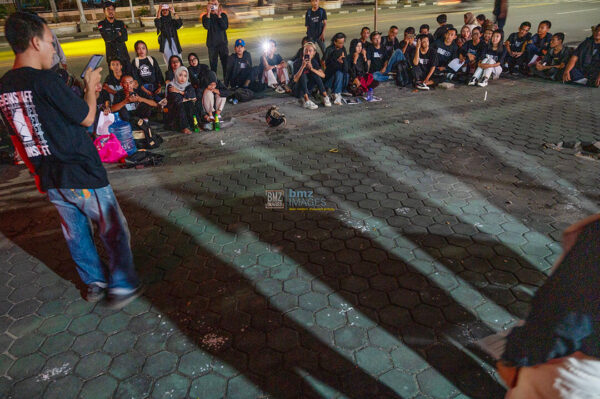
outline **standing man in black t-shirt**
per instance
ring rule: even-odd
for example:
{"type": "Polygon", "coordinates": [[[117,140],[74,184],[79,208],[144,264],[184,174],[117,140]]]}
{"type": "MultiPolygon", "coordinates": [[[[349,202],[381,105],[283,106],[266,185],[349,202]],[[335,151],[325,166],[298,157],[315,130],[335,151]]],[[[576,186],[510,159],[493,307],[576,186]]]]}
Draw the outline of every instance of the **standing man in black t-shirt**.
{"type": "Polygon", "coordinates": [[[123,21],[115,19],[115,6],[113,2],[109,1],[105,1],[103,4],[105,19],[98,23],[98,29],[105,43],[106,53],[106,60],[109,65],[112,59],[117,59],[121,60],[122,65],[127,68],[124,72],[128,72],[130,64],[130,57],[126,45],[128,38],[127,28],[123,21]]]}
{"type": "Polygon", "coordinates": [[[325,50],[324,42],[324,38],[327,22],[327,15],[325,10],[319,7],[319,0],[311,0],[311,8],[307,10],[305,17],[305,25],[307,29],[307,36],[310,41],[318,45],[323,55],[325,50]]]}
{"type": "Polygon", "coordinates": [[[225,77],[228,57],[228,40],[227,36],[228,22],[227,14],[223,12],[222,7],[217,0],[209,0],[207,7],[207,11],[202,17],[202,24],[207,31],[207,39],[206,43],[208,50],[210,67],[213,72],[217,73],[218,59],[221,60],[223,71],[223,77],[225,77]]]}
{"type": "Polygon", "coordinates": [[[34,176],[39,190],[46,193],[60,214],[63,233],[81,279],[88,286],[86,300],[96,302],[108,295],[109,307],[121,308],[142,294],[143,288],[136,274],[130,244],[130,236],[126,221],[115,197],[96,149],[85,129],[94,123],[96,111],[96,87],[99,83],[101,69],[87,71],[84,79],[86,91],[84,100],[76,96],[54,72],[50,71],[54,50],[52,44],[52,34],[43,18],[28,13],[16,12],[7,19],[5,30],[6,37],[15,54],[15,61],[12,69],[0,79],[0,111],[9,130],[15,147],[34,176]],[[95,222],[109,258],[108,266],[102,263],[94,243],[91,221],[95,222]]]}

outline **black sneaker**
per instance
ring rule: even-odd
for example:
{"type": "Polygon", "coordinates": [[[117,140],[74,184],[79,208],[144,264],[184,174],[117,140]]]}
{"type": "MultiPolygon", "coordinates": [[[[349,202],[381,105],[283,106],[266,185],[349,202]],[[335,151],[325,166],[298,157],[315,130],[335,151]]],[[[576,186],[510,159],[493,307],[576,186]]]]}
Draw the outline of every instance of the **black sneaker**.
{"type": "Polygon", "coordinates": [[[85,299],[87,301],[93,303],[101,301],[106,295],[106,289],[96,284],[91,283],[87,288],[87,291],[85,299]]]}
{"type": "Polygon", "coordinates": [[[120,309],[126,306],[132,302],[144,293],[146,287],[141,283],[135,290],[129,293],[125,294],[119,294],[109,293],[107,299],[107,307],[114,309],[120,309]]]}

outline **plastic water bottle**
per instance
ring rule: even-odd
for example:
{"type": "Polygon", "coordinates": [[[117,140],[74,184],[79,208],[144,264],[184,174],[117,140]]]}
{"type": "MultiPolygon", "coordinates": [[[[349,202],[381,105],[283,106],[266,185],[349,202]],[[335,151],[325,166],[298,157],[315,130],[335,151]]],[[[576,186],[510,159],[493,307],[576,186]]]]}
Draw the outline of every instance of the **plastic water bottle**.
{"type": "Polygon", "coordinates": [[[371,88],[369,88],[367,95],[367,101],[369,101],[369,102],[373,100],[373,89],[371,88]]]}
{"type": "Polygon", "coordinates": [[[193,118],[194,126],[194,130],[195,132],[199,132],[200,128],[199,127],[198,121],[196,115],[194,115],[193,118]]]}
{"type": "Polygon", "coordinates": [[[220,129],[220,125],[219,114],[215,115],[214,124],[214,129],[215,131],[219,131],[220,129]]]}
{"type": "Polygon", "coordinates": [[[235,105],[238,104],[238,99],[237,98],[233,98],[232,102],[234,106],[235,105]]]}
{"type": "Polygon", "coordinates": [[[114,134],[121,144],[124,150],[130,155],[134,154],[137,150],[134,139],[132,133],[132,129],[130,123],[125,121],[121,120],[118,113],[114,113],[115,119],[114,123],[110,125],[108,129],[110,133],[114,134]]]}

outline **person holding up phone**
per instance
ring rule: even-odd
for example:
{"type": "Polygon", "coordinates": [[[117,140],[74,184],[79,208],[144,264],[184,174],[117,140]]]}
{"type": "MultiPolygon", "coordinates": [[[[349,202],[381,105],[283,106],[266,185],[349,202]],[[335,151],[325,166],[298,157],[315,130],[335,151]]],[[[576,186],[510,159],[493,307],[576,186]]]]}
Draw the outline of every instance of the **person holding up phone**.
{"type": "Polygon", "coordinates": [[[217,0],[209,0],[207,4],[207,11],[202,17],[202,23],[205,29],[208,31],[206,44],[208,49],[210,67],[213,72],[217,73],[218,59],[222,61],[223,75],[225,78],[228,55],[228,41],[226,32],[228,28],[228,19],[227,14],[223,12],[222,8],[217,0]]]}
{"type": "Polygon", "coordinates": [[[98,153],[85,129],[94,123],[97,108],[96,89],[99,85],[101,68],[87,71],[84,77],[85,94],[82,100],[51,69],[54,52],[51,32],[45,20],[31,13],[15,12],[8,17],[5,27],[5,35],[15,55],[14,66],[0,79],[0,110],[6,126],[8,126],[13,144],[34,177],[38,190],[46,193],[60,215],[63,233],[80,277],[87,287],[86,301],[96,302],[108,295],[108,305],[113,308],[121,308],[141,295],[144,290],[135,270],[127,222],[114,195],[98,153]],[[103,264],[95,246],[91,221],[95,223],[109,259],[108,265],[103,264]]]}
{"type": "Polygon", "coordinates": [[[319,108],[314,102],[309,99],[309,94],[316,85],[323,99],[323,105],[326,107],[331,107],[331,102],[324,86],[323,81],[325,74],[321,68],[315,57],[317,50],[316,45],[311,42],[306,42],[303,48],[304,52],[303,58],[296,60],[294,64],[294,74],[293,78],[294,86],[294,93],[296,97],[301,99],[304,108],[312,110],[319,108]]]}
{"type": "Polygon", "coordinates": [[[183,22],[181,17],[177,17],[174,7],[167,4],[161,4],[158,8],[154,23],[157,29],[158,34],[159,50],[163,55],[166,65],[172,55],[176,55],[181,58],[182,49],[179,40],[177,30],[183,26],[183,22]]]}

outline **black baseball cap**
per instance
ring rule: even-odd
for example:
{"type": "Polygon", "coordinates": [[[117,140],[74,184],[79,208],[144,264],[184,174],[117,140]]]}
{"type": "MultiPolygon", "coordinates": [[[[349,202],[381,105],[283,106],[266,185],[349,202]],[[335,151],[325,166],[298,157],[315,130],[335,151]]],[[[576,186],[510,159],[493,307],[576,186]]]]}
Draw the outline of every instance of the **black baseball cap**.
{"type": "Polygon", "coordinates": [[[104,1],[103,4],[103,9],[105,9],[109,7],[115,7],[116,9],[116,6],[114,2],[110,1],[104,1]]]}

